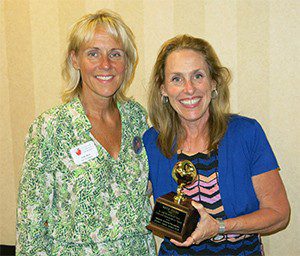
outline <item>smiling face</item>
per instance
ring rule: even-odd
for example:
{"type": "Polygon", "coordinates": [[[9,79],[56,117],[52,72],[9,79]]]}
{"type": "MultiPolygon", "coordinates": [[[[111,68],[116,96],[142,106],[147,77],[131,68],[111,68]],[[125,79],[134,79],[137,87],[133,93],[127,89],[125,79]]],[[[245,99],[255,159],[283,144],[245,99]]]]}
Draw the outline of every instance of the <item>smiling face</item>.
{"type": "Polygon", "coordinates": [[[167,57],[165,67],[165,79],[164,83],[161,87],[161,91],[162,95],[167,96],[172,107],[177,113],[183,125],[195,122],[207,122],[209,115],[209,105],[211,101],[211,91],[216,88],[216,83],[211,79],[208,66],[202,54],[196,51],[188,49],[181,49],[173,52],[167,57]]]}
{"type": "Polygon", "coordinates": [[[80,70],[82,82],[82,90],[81,94],[86,98],[91,98],[111,99],[120,87],[124,79],[126,67],[126,57],[121,42],[116,41],[114,37],[107,33],[103,27],[97,27],[93,37],[90,41],[82,44],[77,54],[73,51],[71,55],[74,68],[80,70]]]}

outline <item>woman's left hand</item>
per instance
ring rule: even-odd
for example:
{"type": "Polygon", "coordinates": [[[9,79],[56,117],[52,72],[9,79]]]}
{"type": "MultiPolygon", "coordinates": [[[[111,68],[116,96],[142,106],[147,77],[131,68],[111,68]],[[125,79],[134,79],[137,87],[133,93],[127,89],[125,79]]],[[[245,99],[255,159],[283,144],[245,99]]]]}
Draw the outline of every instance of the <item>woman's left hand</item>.
{"type": "Polygon", "coordinates": [[[169,240],[177,246],[182,247],[188,247],[192,245],[193,244],[198,244],[203,241],[207,239],[209,239],[217,235],[218,234],[219,224],[217,220],[213,218],[210,214],[208,214],[202,204],[192,201],[192,205],[198,210],[200,216],[200,220],[198,223],[196,228],[190,237],[186,238],[188,239],[182,243],[177,241],[173,239],[169,240]]]}

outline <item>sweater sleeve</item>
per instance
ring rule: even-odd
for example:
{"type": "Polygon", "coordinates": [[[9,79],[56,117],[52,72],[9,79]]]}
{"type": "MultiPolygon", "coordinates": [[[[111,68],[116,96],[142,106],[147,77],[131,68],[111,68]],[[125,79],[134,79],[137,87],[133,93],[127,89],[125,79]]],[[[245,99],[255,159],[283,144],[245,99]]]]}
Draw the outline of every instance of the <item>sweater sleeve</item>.
{"type": "Polygon", "coordinates": [[[252,151],[251,173],[252,177],[253,176],[269,171],[279,168],[276,158],[265,134],[260,124],[256,121],[254,124],[254,135],[252,151]]]}
{"type": "Polygon", "coordinates": [[[54,191],[53,188],[53,177],[51,168],[54,168],[54,164],[52,161],[52,156],[53,152],[49,136],[45,137],[49,132],[44,121],[40,117],[31,126],[25,141],[25,157],[22,170],[22,177],[20,181],[17,214],[17,238],[16,255],[50,255],[51,240],[47,233],[48,225],[48,214],[52,204],[54,191]]]}

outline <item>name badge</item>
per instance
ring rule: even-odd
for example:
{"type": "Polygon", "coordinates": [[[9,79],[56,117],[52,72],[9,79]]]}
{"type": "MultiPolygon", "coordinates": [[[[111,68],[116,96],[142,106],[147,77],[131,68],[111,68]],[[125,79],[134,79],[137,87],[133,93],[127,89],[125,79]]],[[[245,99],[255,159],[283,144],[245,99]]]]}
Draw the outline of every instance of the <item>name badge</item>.
{"type": "Polygon", "coordinates": [[[79,165],[97,157],[98,156],[98,152],[96,147],[93,141],[90,141],[83,144],[79,145],[75,147],[70,150],[70,153],[76,165],[79,165]]]}

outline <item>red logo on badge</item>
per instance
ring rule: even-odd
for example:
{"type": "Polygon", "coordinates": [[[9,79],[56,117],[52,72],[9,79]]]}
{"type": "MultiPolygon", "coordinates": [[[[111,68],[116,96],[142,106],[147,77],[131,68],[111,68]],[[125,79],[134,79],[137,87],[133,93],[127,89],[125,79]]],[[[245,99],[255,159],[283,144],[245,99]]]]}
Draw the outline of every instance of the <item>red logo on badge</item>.
{"type": "Polygon", "coordinates": [[[76,153],[78,156],[81,155],[81,150],[79,148],[76,152],[76,153]]]}

